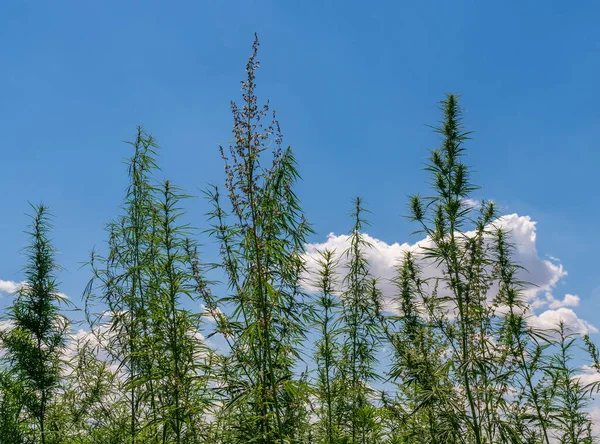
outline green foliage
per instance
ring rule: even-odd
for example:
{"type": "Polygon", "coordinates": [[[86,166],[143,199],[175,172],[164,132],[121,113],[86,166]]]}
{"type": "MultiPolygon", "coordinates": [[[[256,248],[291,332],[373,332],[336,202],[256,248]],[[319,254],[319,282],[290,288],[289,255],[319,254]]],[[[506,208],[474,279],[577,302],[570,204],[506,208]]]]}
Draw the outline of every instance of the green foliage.
{"type": "Polygon", "coordinates": [[[23,442],[27,442],[28,428],[32,426],[32,421],[28,420],[29,417],[24,409],[25,393],[24,394],[25,384],[15,375],[9,371],[2,371],[0,374],[0,434],[1,442],[13,442],[18,443],[23,442]]]}
{"type": "Polygon", "coordinates": [[[319,297],[315,300],[314,321],[315,327],[319,329],[320,336],[315,345],[316,349],[314,359],[317,367],[316,386],[317,405],[316,410],[319,420],[316,432],[317,437],[322,443],[330,444],[338,441],[340,435],[341,413],[336,401],[342,399],[345,388],[341,377],[342,371],[338,367],[341,358],[338,350],[340,346],[338,338],[341,334],[339,313],[342,306],[336,297],[336,271],[339,261],[332,250],[326,250],[319,253],[320,257],[318,262],[319,268],[318,277],[314,283],[319,292],[319,297]]]}
{"type": "MultiPolygon", "coordinates": [[[[223,203],[217,187],[208,194],[215,208],[210,216],[213,221],[211,233],[220,243],[222,262],[219,267],[224,270],[231,295],[220,299],[217,304],[221,306],[227,320],[218,331],[228,337],[234,359],[227,360],[228,373],[221,378],[230,397],[226,405],[226,414],[236,418],[226,439],[230,442],[289,442],[298,439],[298,408],[306,391],[304,381],[294,377],[294,367],[299,358],[298,347],[305,334],[305,314],[307,310],[299,280],[303,265],[301,255],[309,229],[292,186],[299,178],[291,148],[282,148],[282,136],[274,112],[269,123],[263,124],[268,115],[268,104],[260,107],[256,96],[255,72],[259,65],[257,60],[258,40],[254,41],[252,54],[246,66],[247,78],[242,84],[243,106],[232,103],[234,144],[227,150],[220,149],[225,161],[227,205],[223,203]],[[274,148],[269,167],[263,166],[267,149],[272,144],[274,148]]],[[[213,300],[207,300],[207,306],[215,308],[213,300]]]]}
{"type": "Polygon", "coordinates": [[[129,182],[120,215],[108,224],[104,255],[94,250],[88,263],[93,277],[84,292],[87,331],[74,332],[60,309],[65,298],[57,290],[54,251],[48,237],[50,227],[47,207],[35,207],[24,284],[0,325],[0,443],[130,444],[216,444],[257,443],[388,444],[595,443],[588,409],[600,383],[584,385],[573,357],[575,348],[584,344],[591,358],[590,370],[600,371],[600,353],[589,337],[578,337],[561,324],[550,330],[532,329],[521,276],[526,273],[515,261],[509,233],[501,226],[493,203],[483,201],[478,209],[467,203],[476,189],[463,158],[470,133],[464,129],[458,98],[449,94],[441,104],[440,146],[431,152],[427,168],[432,189],[429,197],[411,196],[408,215],[425,239],[400,257],[394,278],[387,284],[372,272],[363,200],[355,199],[346,250],[318,252],[313,269],[304,249],[311,231],[294,190],[300,177],[292,150],[285,146],[275,113],[257,99],[258,42],[256,38],[242,85],[242,104],[232,103],[233,140],[228,149],[220,148],[225,165],[225,187],[210,187],[206,194],[211,206],[206,230],[219,247],[219,263],[201,261],[195,231],[184,221],[187,196],[169,181],[157,181],[157,145],[153,137],[139,127],[127,162],[129,182]],[[208,281],[207,276],[221,275],[223,282],[208,281]],[[381,293],[390,283],[394,294],[381,293]]]}
{"type": "Polygon", "coordinates": [[[350,235],[348,248],[343,254],[347,262],[342,291],[340,297],[342,304],[341,316],[343,341],[340,361],[338,365],[341,381],[345,389],[341,394],[338,409],[342,416],[343,422],[341,426],[346,432],[351,442],[375,442],[377,436],[373,434],[377,421],[373,414],[374,410],[368,399],[375,394],[370,385],[379,378],[375,368],[377,364],[376,351],[379,341],[380,332],[377,315],[379,314],[380,304],[376,280],[371,276],[369,263],[366,257],[366,249],[372,247],[365,238],[362,229],[366,222],[363,218],[364,209],[361,199],[357,197],[352,215],[354,222],[350,235]]]}
{"type": "Polygon", "coordinates": [[[142,432],[144,423],[158,420],[156,389],[153,378],[157,357],[153,342],[151,303],[158,285],[154,271],[158,248],[157,231],[157,210],[155,200],[156,189],[151,182],[152,171],[156,168],[155,157],[156,144],[153,138],[138,128],[136,140],[130,143],[135,151],[129,162],[129,184],[124,204],[124,214],[108,225],[108,255],[104,258],[93,251],[90,263],[94,277],[86,290],[86,312],[92,329],[97,336],[98,342],[103,343],[110,358],[119,368],[123,374],[122,389],[129,405],[129,424],[127,430],[128,441],[135,444],[142,437],[156,435],[158,430],[142,432]],[[100,304],[101,311],[97,313],[92,311],[95,303],[100,304]]]}
{"type": "Polygon", "coordinates": [[[32,242],[27,248],[28,261],[24,271],[26,281],[18,293],[14,304],[9,308],[7,318],[10,326],[0,336],[5,354],[4,359],[7,363],[7,371],[2,374],[2,385],[5,390],[2,401],[2,406],[8,416],[6,425],[2,420],[2,426],[13,440],[20,436],[24,442],[32,440],[43,444],[57,442],[60,435],[56,425],[50,419],[63,365],[61,358],[65,347],[68,322],[60,313],[60,305],[64,298],[58,291],[55,274],[58,267],[54,259],[55,251],[48,236],[51,228],[48,208],[42,205],[33,207],[34,212],[31,229],[28,233],[32,242]],[[20,422],[27,417],[25,426],[20,422]]]}

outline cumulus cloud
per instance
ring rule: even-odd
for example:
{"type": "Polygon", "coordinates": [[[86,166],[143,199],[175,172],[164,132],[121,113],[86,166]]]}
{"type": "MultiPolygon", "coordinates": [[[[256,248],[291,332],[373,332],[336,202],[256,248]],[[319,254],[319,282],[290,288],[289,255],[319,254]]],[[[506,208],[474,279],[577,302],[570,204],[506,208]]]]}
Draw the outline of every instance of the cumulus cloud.
{"type": "Polygon", "coordinates": [[[25,283],[23,282],[6,281],[0,279],[0,293],[4,293],[13,294],[17,292],[22,288],[25,283]]]}
{"type": "MultiPolygon", "coordinates": [[[[24,287],[28,285],[27,282],[23,282],[7,281],[0,279],[0,297],[2,293],[15,294],[21,290],[24,287]]],[[[57,291],[56,296],[61,300],[67,300],[70,298],[65,294],[57,291]]]]}
{"type": "Polygon", "coordinates": [[[572,309],[563,307],[553,310],[547,310],[538,315],[533,315],[528,318],[529,323],[533,326],[542,329],[549,329],[556,328],[559,322],[563,322],[565,326],[569,328],[571,332],[580,334],[597,333],[598,329],[588,322],[578,317],[578,316],[572,309]]]}
{"type": "MultiPolygon", "coordinates": [[[[581,372],[574,376],[573,379],[579,380],[582,386],[586,386],[593,383],[600,383],[600,372],[594,368],[587,365],[581,366],[581,372]]],[[[598,423],[600,426],[600,421],[598,423]]],[[[598,419],[600,420],[600,416],[598,419]]]]}
{"type": "Polygon", "coordinates": [[[555,300],[550,294],[550,300],[549,309],[555,309],[564,307],[568,307],[572,306],[575,307],[579,305],[580,300],[579,296],[568,294],[566,294],[562,300],[555,300]]]}
{"type": "Polygon", "coordinates": [[[11,320],[0,320],[0,332],[10,329],[14,324],[15,323],[11,320]]]}
{"type": "Polygon", "coordinates": [[[463,206],[467,207],[476,208],[480,208],[481,206],[481,202],[473,199],[467,198],[465,199],[463,199],[462,202],[463,206]]]}
{"type": "Polygon", "coordinates": [[[220,308],[216,307],[210,308],[205,305],[206,304],[201,304],[202,314],[203,315],[205,320],[210,323],[214,323],[216,318],[217,319],[224,315],[220,308]]]}
{"type": "MultiPolygon", "coordinates": [[[[380,278],[380,287],[384,295],[384,305],[388,308],[392,308],[393,304],[392,300],[395,293],[394,287],[389,280],[394,277],[396,269],[405,252],[418,249],[418,245],[411,245],[407,243],[400,244],[398,243],[389,244],[381,240],[374,238],[368,234],[364,234],[364,240],[373,248],[367,248],[364,252],[370,264],[370,270],[372,275],[380,278]]],[[[319,253],[325,250],[329,250],[334,251],[340,262],[338,269],[339,274],[343,274],[346,263],[343,253],[349,248],[350,236],[345,234],[337,235],[330,233],[325,242],[309,244],[306,247],[306,264],[309,275],[315,276],[318,269],[319,253]]],[[[311,282],[306,281],[306,287],[310,289],[314,289],[311,282]]]]}
{"type": "Polygon", "coordinates": [[[596,435],[600,434],[600,405],[593,405],[589,410],[588,414],[592,422],[592,429],[594,434],[596,435]]]}
{"type": "Polygon", "coordinates": [[[94,326],[92,330],[79,329],[76,331],[71,331],[68,336],[68,340],[65,351],[65,357],[69,359],[74,357],[77,355],[79,348],[84,346],[95,350],[98,355],[103,359],[107,359],[107,347],[114,334],[110,329],[109,324],[100,324],[95,326],[94,326]]]}
{"type": "Polygon", "coordinates": [[[532,301],[531,302],[532,308],[537,309],[544,307],[546,307],[553,310],[564,307],[578,307],[580,300],[579,296],[570,294],[565,294],[562,300],[555,298],[552,293],[546,292],[544,296],[539,296],[532,301]]]}
{"type": "Polygon", "coordinates": [[[528,216],[520,216],[516,214],[501,216],[495,223],[495,225],[508,231],[515,247],[514,254],[514,260],[526,270],[521,276],[523,280],[529,283],[524,290],[524,294],[530,303],[534,303],[540,295],[551,291],[556,285],[558,281],[568,275],[561,263],[554,263],[548,260],[541,259],[538,254],[536,242],[537,238],[536,223],[528,216]]]}
{"type": "MultiPolygon", "coordinates": [[[[530,321],[532,325],[556,327],[557,322],[561,320],[576,333],[598,332],[596,328],[588,322],[579,318],[570,307],[578,307],[579,297],[568,293],[560,300],[551,295],[559,281],[567,275],[562,265],[554,258],[550,260],[540,258],[536,243],[537,237],[536,224],[530,217],[513,214],[500,217],[494,222],[494,226],[506,230],[510,235],[510,240],[514,244],[513,259],[526,270],[518,277],[527,283],[522,293],[532,308],[530,321]]],[[[396,268],[406,251],[418,252],[431,244],[431,240],[425,238],[413,244],[397,242],[390,244],[366,234],[364,238],[373,247],[366,250],[365,254],[371,265],[371,274],[380,278],[380,287],[384,295],[384,303],[387,309],[393,309],[395,290],[389,280],[395,276],[396,268]]],[[[349,236],[344,234],[338,235],[330,233],[324,242],[307,244],[306,255],[308,271],[314,271],[318,269],[319,252],[327,249],[335,251],[340,259],[340,273],[344,272],[345,261],[341,254],[349,247],[349,236]]],[[[425,263],[422,269],[424,277],[440,276],[440,270],[433,265],[425,263]]],[[[310,281],[306,287],[312,288],[310,281]]]]}

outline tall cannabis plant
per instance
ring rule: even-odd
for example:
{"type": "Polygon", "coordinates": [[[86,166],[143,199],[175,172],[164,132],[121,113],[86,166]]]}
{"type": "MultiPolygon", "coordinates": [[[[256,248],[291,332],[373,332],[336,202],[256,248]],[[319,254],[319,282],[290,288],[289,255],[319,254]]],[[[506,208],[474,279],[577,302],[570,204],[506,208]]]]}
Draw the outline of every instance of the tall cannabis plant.
{"type": "Polygon", "coordinates": [[[2,359],[7,361],[9,371],[2,380],[12,385],[3,397],[4,408],[15,408],[13,396],[20,405],[14,413],[6,412],[18,423],[20,414],[27,414],[28,426],[23,437],[43,444],[57,442],[60,438],[58,425],[49,420],[51,410],[60,381],[61,369],[65,366],[61,359],[64,351],[69,323],[59,310],[65,299],[58,291],[56,277],[58,266],[55,261],[55,250],[49,238],[51,226],[48,206],[33,206],[32,224],[29,233],[31,242],[27,249],[28,262],[25,268],[25,283],[18,293],[15,302],[8,310],[8,320],[11,326],[0,335],[5,354],[2,359]]]}
{"type": "MultiPolygon", "coordinates": [[[[469,426],[465,432],[473,436],[475,443],[480,444],[484,442],[481,425],[482,420],[475,389],[477,374],[478,356],[476,352],[478,340],[476,326],[480,322],[478,318],[482,312],[481,295],[476,286],[478,275],[468,275],[477,267],[482,267],[483,256],[466,255],[472,241],[463,233],[471,209],[462,203],[476,187],[471,184],[467,167],[461,160],[465,148],[463,144],[469,135],[461,126],[461,112],[456,97],[450,94],[441,106],[444,116],[441,127],[436,130],[442,135],[442,146],[431,154],[430,162],[427,168],[432,177],[435,195],[425,200],[415,195],[411,200],[412,219],[421,225],[421,231],[431,240],[432,246],[426,247],[424,257],[435,264],[444,273],[439,282],[442,290],[449,292],[450,296],[443,304],[455,319],[445,330],[452,353],[452,357],[465,397],[466,411],[461,420],[469,426]]],[[[460,415],[461,409],[454,412],[460,415]]]]}
{"type": "Polygon", "coordinates": [[[545,369],[543,395],[548,398],[548,405],[554,438],[565,444],[590,444],[594,442],[591,429],[592,425],[589,415],[586,409],[590,403],[585,387],[576,373],[576,369],[573,364],[573,353],[579,339],[578,335],[569,332],[568,328],[561,321],[554,331],[550,331],[554,337],[551,343],[556,351],[550,356],[548,365],[545,369]]]}
{"type": "Polygon", "coordinates": [[[349,238],[349,246],[343,254],[346,260],[346,272],[342,282],[343,290],[340,295],[342,302],[341,327],[343,334],[342,356],[340,362],[340,373],[347,388],[344,398],[345,405],[337,407],[345,410],[345,428],[352,443],[365,443],[376,442],[374,434],[377,422],[370,399],[374,392],[370,385],[379,379],[376,369],[377,361],[376,351],[379,344],[381,332],[378,320],[380,309],[380,297],[376,281],[370,273],[370,265],[366,257],[366,249],[371,248],[362,231],[366,223],[363,215],[365,211],[362,199],[356,198],[352,214],[354,221],[349,238]]]}
{"type": "Polygon", "coordinates": [[[318,293],[315,303],[315,326],[319,331],[319,337],[316,342],[316,349],[314,358],[317,369],[316,394],[317,402],[316,410],[319,418],[319,429],[316,434],[319,441],[325,444],[332,444],[339,440],[341,419],[336,413],[335,407],[342,394],[346,389],[339,377],[338,368],[340,358],[339,353],[340,344],[339,339],[341,334],[340,323],[340,311],[341,307],[337,292],[338,285],[336,271],[339,261],[334,252],[329,249],[319,253],[318,267],[319,265],[318,275],[314,283],[318,293]]]}
{"type": "Polygon", "coordinates": [[[478,212],[466,202],[477,187],[470,182],[469,171],[462,159],[469,134],[462,126],[461,111],[456,96],[450,95],[442,102],[443,122],[436,130],[442,137],[442,146],[432,152],[426,169],[430,174],[434,192],[429,198],[411,197],[411,219],[418,224],[426,239],[414,254],[434,275],[426,279],[421,279],[412,255],[407,256],[396,280],[400,295],[399,304],[404,318],[393,322],[401,326],[399,331],[388,336],[396,352],[396,362],[392,377],[399,378],[404,397],[408,397],[412,409],[424,415],[421,426],[428,424],[429,432],[417,426],[416,431],[434,442],[472,442],[478,444],[497,441],[518,442],[523,433],[548,444],[546,420],[542,413],[535,376],[542,368],[536,356],[535,337],[525,321],[527,308],[521,296],[522,282],[516,277],[520,268],[514,264],[506,231],[494,225],[497,215],[493,203],[483,202],[478,212]],[[514,411],[534,411],[526,428],[514,421],[514,411]],[[516,387],[519,394],[513,396],[516,387]]]}
{"type": "Polygon", "coordinates": [[[193,271],[190,255],[189,227],[178,222],[183,213],[179,205],[180,200],[185,197],[167,180],[160,189],[161,195],[158,204],[156,233],[158,249],[154,262],[154,281],[153,296],[149,299],[152,327],[153,341],[152,346],[157,357],[153,380],[158,388],[157,411],[158,409],[163,442],[173,442],[177,444],[199,442],[202,435],[203,418],[207,405],[206,381],[204,369],[204,360],[211,352],[206,348],[199,330],[199,315],[193,313],[183,304],[196,301],[197,297],[193,283],[193,271]]]}
{"type": "Polygon", "coordinates": [[[122,390],[127,392],[129,407],[129,426],[126,432],[127,440],[133,443],[144,441],[167,443],[199,442],[201,438],[202,420],[206,404],[206,384],[201,366],[208,351],[204,345],[199,329],[199,317],[185,307],[196,298],[192,262],[188,252],[194,250],[188,226],[179,222],[183,212],[178,203],[184,196],[168,181],[161,185],[154,184],[153,173],[156,168],[156,145],[152,137],[138,128],[136,140],[131,143],[135,151],[129,162],[129,183],[124,208],[124,215],[109,225],[109,252],[106,258],[93,254],[91,264],[95,276],[87,290],[87,308],[93,331],[98,333],[112,360],[117,363],[123,376],[122,390]],[[92,308],[101,309],[100,313],[94,316],[92,308]]]}
{"type": "Polygon", "coordinates": [[[124,205],[124,214],[108,225],[108,255],[104,257],[92,252],[90,263],[94,276],[86,291],[86,309],[92,330],[100,335],[97,340],[104,343],[111,357],[119,366],[124,376],[124,388],[127,392],[129,407],[129,425],[126,431],[127,441],[134,444],[144,437],[141,432],[144,421],[154,419],[156,412],[154,387],[150,376],[148,385],[142,386],[136,382],[152,375],[155,362],[154,349],[147,341],[151,338],[148,296],[153,289],[151,269],[154,265],[157,247],[154,233],[156,212],[154,197],[155,189],[151,181],[152,172],[156,167],[155,155],[156,145],[152,137],[138,127],[136,140],[128,143],[134,148],[134,153],[128,163],[129,183],[124,205]],[[149,410],[145,408],[146,404],[150,406],[149,410]]]}
{"type": "Polygon", "coordinates": [[[390,434],[400,442],[411,442],[415,441],[438,443],[460,441],[460,434],[456,413],[461,407],[457,402],[451,370],[451,364],[446,357],[449,346],[448,341],[439,328],[448,321],[440,308],[440,302],[435,287],[429,295],[426,281],[414,253],[408,251],[404,256],[392,281],[397,291],[395,301],[399,314],[389,314],[382,322],[387,339],[394,353],[388,377],[396,387],[396,396],[387,398],[386,405],[391,414],[390,424],[401,422],[401,426],[396,425],[391,427],[390,434]]]}
{"type": "Polygon", "coordinates": [[[72,336],[70,347],[72,355],[62,384],[63,388],[60,398],[62,406],[62,444],[116,444],[123,443],[129,423],[128,406],[126,397],[122,394],[122,387],[118,367],[107,360],[101,343],[96,342],[95,336],[87,332],[81,332],[72,336]]]}
{"type": "Polygon", "coordinates": [[[297,421],[298,405],[303,395],[302,384],[296,377],[294,367],[298,359],[298,345],[305,332],[305,308],[299,282],[303,266],[301,255],[309,229],[292,186],[299,178],[291,148],[282,148],[282,136],[274,113],[270,122],[265,122],[269,112],[268,104],[259,106],[256,94],[255,74],[259,64],[257,58],[259,44],[257,38],[246,67],[247,77],[242,83],[242,105],[232,104],[234,141],[229,150],[221,149],[225,161],[227,206],[222,200],[219,190],[215,188],[209,194],[214,205],[212,234],[220,243],[222,262],[231,296],[221,299],[222,310],[228,318],[226,334],[230,339],[232,358],[228,367],[231,373],[223,377],[232,398],[228,403],[230,418],[234,418],[228,442],[292,442],[299,429],[297,421]],[[266,152],[272,145],[273,150],[268,167],[266,152]]]}

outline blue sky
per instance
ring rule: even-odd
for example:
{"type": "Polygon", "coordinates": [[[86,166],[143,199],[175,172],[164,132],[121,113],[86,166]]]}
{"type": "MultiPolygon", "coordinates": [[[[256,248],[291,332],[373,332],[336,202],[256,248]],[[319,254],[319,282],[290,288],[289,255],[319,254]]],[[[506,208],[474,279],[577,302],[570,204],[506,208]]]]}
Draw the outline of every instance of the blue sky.
{"type": "MultiPolygon", "coordinates": [[[[207,183],[222,183],[222,164],[217,147],[231,140],[229,101],[239,97],[239,87],[255,30],[261,39],[259,95],[277,110],[286,142],[294,147],[304,180],[297,189],[317,233],[310,241],[324,242],[328,233],[345,233],[351,224],[348,216],[353,196],[362,195],[372,213],[370,235],[388,244],[417,241],[405,216],[407,195],[428,190],[422,168],[429,150],[437,147],[437,137],[425,126],[439,121],[436,104],[448,92],[461,94],[467,128],[474,130],[467,161],[473,167],[474,181],[484,187],[474,197],[495,199],[505,214],[517,213],[537,222],[535,246],[540,259],[556,256],[566,271],[552,292],[558,300],[568,293],[581,297],[577,312],[593,324],[600,305],[598,164],[600,44],[599,3],[584,0],[575,7],[566,2],[487,2],[465,1],[410,2],[306,1],[56,2],[14,1],[0,6],[0,32],[2,67],[0,71],[0,190],[0,280],[20,281],[29,201],[49,204],[56,216],[54,238],[60,253],[62,291],[77,302],[90,273],[80,267],[94,245],[103,245],[105,223],[117,214],[126,184],[124,159],[129,153],[122,141],[134,138],[138,123],[154,134],[161,146],[162,175],[197,196],[207,183]]],[[[190,222],[204,229],[206,204],[199,199],[188,202],[190,222]]],[[[0,307],[10,299],[0,293],[0,307]]]]}

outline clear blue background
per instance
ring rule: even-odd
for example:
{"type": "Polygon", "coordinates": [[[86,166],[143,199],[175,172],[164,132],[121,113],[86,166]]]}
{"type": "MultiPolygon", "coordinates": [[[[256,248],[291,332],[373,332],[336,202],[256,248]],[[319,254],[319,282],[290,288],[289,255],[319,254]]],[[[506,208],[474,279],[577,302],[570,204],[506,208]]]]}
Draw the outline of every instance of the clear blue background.
{"type": "MultiPolygon", "coordinates": [[[[493,2],[479,1],[365,2],[353,1],[53,1],[3,1],[0,9],[0,279],[20,281],[29,201],[49,204],[56,215],[54,240],[60,252],[62,290],[77,303],[90,274],[80,266],[93,246],[105,242],[104,224],[116,215],[126,187],[124,159],[130,152],[121,141],[134,138],[136,125],[143,124],[161,142],[161,174],[197,196],[207,183],[222,183],[223,169],[217,146],[231,140],[229,101],[237,98],[255,30],[261,39],[260,96],[277,109],[287,143],[295,148],[304,182],[297,189],[317,233],[312,240],[323,240],[328,232],[347,232],[352,197],[362,195],[372,213],[370,234],[391,243],[407,241],[413,228],[405,220],[407,194],[427,191],[426,174],[421,170],[430,149],[437,147],[437,137],[425,126],[439,121],[436,103],[450,92],[461,94],[467,127],[476,131],[468,147],[475,182],[485,187],[475,196],[496,199],[504,213],[517,212],[538,221],[538,253],[558,256],[569,273],[564,291],[581,295],[583,317],[597,324],[600,305],[599,146],[600,2],[520,1],[493,2]]],[[[188,202],[190,222],[204,229],[206,204],[198,199],[188,202]]],[[[203,237],[209,257],[214,247],[203,237]]]]}

